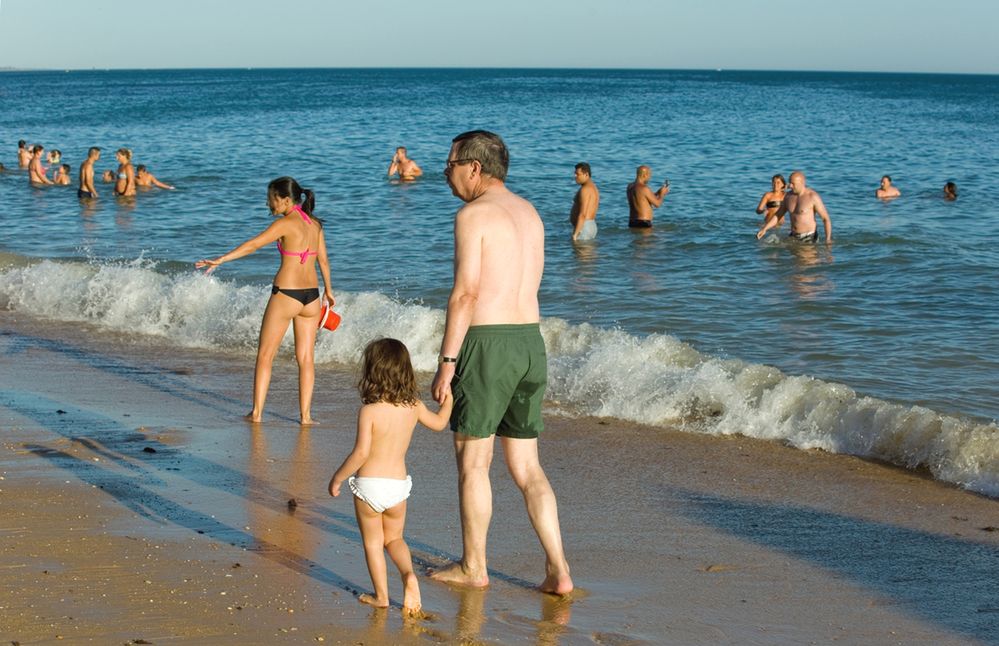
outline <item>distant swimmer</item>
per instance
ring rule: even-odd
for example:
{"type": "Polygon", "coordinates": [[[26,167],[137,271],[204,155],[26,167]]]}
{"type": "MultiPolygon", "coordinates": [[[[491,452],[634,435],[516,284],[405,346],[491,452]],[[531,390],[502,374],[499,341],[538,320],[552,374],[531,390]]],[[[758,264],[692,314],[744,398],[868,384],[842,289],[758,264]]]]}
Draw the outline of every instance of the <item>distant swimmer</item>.
{"type": "Polygon", "coordinates": [[[61,164],[54,173],[52,183],[56,185],[62,185],[67,186],[71,184],[71,168],[69,164],[61,164]]]}
{"type": "Polygon", "coordinates": [[[1,163],[0,164],[0,173],[5,172],[6,170],[5,166],[1,163]]]}
{"type": "Polygon", "coordinates": [[[767,221],[757,234],[758,239],[762,238],[768,230],[776,226],[779,219],[785,214],[790,214],[791,222],[791,232],[789,238],[803,242],[815,242],[818,238],[817,226],[815,220],[816,214],[822,219],[825,231],[825,242],[830,245],[832,241],[832,231],[831,220],[821,198],[817,192],[806,187],[805,176],[801,171],[794,171],[789,177],[791,189],[791,193],[786,196],[775,217],[767,221]]]}
{"type": "Polygon", "coordinates": [[[151,173],[147,169],[145,165],[138,165],[136,168],[136,175],[135,182],[137,186],[146,188],[155,186],[162,189],[175,190],[174,186],[161,182],[151,173]]]}
{"type": "Polygon", "coordinates": [[[655,193],[648,186],[648,182],[651,178],[652,172],[649,166],[641,165],[636,169],[636,180],[627,186],[627,194],[629,206],[629,228],[652,228],[653,210],[661,206],[665,197],[669,192],[669,183],[667,179],[655,193]]]}
{"type": "Polygon", "coordinates": [[[42,161],[44,149],[42,145],[35,145],[32,150],[32,157],[29,166],[29,183],[36,184],[50,185],[53,183],[45,175],[46,170],[42,165],[42,161]]]}
{"type": "Polygon", "coordinates": [[[952,201],[956,200],[958,196],[958,192],[956,184],[952,181],[948,181],[944,186],[943,191],[945,200],[952,201]]]}
{"type": "Polygon", "coordinates": [[[280,264],[272,283],[271,294],[265,309],[260,328],[254,378],[252,411],[244,418],[252,422],[260,422],[271,379],[273,361],[290,326],[294,329],[295,356],[298,364],[300,423],[307,426],[316,422],[310,417],[315,375],[314,348],[321,317],[321,295],[330,306],[335,303],[331,287],[329,265],[322,223],[313,213],[315,198],[313,191],[302,188],[292,177],[280,177],[270,182],[267,189],[267,203],[274,220],[265,230],[226,253],[213,259],[202,259],[194,264],[209,274],[222,264],[247,256],[268,245],[276,242],[280,264]],[[317,262],[324,281],[324,292],[320,292],[316,268],[317,262]]]}
{"type": "Polygon", "coordinates": [[[413,160],[408,158],[406,147],[398,147],[393,157],[387,173],[389,178],[397,174],[402,181],[412,181],[424,174],[422,170],[413,160]]]}
{"type": "Polygon", "coordinates": [[[131,164],[132,150],[125,148],[121,148],[116,151],[116,158],[119,163],[114,190],[115,194],[121,196],[133,196],[136,194],[135,173],[133,165],[131,164]]]}
{"type": "Polygon", "coordinates": [[[584,241],[593,240],[597,233],[597,226],[595,220],[599,204],[599,192],[591,177],[591,166],[585,162],[581,162],[575,165],[575,181],[580,187],[575,196],[570,214],[570,221],[573,226],[572,241],[584,241]]]}
{"type": "Polygon", "coordinates": [[[26,140],[18,140],[18,164],[20,168],[28,168],[32,158],[32,153],[31,148],[28,147],[26,140]]]}
{"type": "MultiPolygon", "coordinates": [[[[785,197],[786,182],[782,174],[777,174],[772,176],[772,186],[771,190],[763,194],[756,209],[756,214],[764,214],[764,224],[771,219],[776,217],[785,197]]],[[[775,226],[778,227],[782,226],[784,220],[784,216],[782,213],[775,226]]]]}
{"type": "Polygon", "coordinates": [[[115,183],[115,172],[112,170],[104,170],[101,176],[102,183],[115,183]]]}
{"type": "Polygon", "coordinates": [[[876,197],[884,200],[893,199],[901,196],[901,192],[892,183],[891,176],[885,175],[881,177],[880,186],[875,193],[876,197]]]}
{"type": "Polygon", "coordinates": [[[57,149],[54,149],[47,154],[47,163],[57,166],[61,164],[61,151],[57,149]]]}
{"type": "Polygon", "coordinates": [[[97,198],[98,194],[94,186],[94,164],[100,157],[101,148],[97,147],[91,147],[88,151],[87,159],[81,164],[79,172],[79,182],[77,196],[82,199],[97,198]]]}

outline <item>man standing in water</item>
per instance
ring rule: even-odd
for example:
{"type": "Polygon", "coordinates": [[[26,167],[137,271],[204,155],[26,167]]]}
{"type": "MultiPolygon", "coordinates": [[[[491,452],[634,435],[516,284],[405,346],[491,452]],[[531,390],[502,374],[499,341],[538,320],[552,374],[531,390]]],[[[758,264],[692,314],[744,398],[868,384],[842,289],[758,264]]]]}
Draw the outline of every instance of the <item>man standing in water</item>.
{"type": "Polygon", "coordinates": [[[660,207],[669,191],[668,183],[664,183],[657,192],[653,192],[648,186],[648,182],[651,178],[651,168],[643,164],[636,169],[636,180],[627,186],[627,194],[629,206],[629,228],[652,228],[653,209],[660,207]]]}
{"type": "Polygon", "coordinates": [[[388,177],[398,174],[401,180],[406,181],[411,181],[422,175],[422,169],[412,160],[408,158],[406,147],[398,147],[393,157],[387,173],[388,177]]]}
{"type": "Polygon", "coordinates": [[[32,158],[32,151],[29,149],[25,140],[19,140],[18,145],[18,163],[20,168],[28,168],[32,158]]]}
{"type": "Polygon", "coordinates": [[[831,220],[821,198],[817,192],[806,187],[804,174],[800,171],[794,171],[789,178],[791,193],[787,194],[775,217],[769,219],[757,233],[757,238],[761,239],[769,229],[773,228],[780,219],[786,214],[790,214],[791,224],[790,238],[802,242],[815,242],[818,237],[815,215],[817,215],[823,220],[826,244],[832,244],[832,233],[831,220]]]}
{"type": "Polygon", "coordinates": [[[453,387],[454,409],[451,418],[459,480],[459,500],[463,546],[462,560],[432,574],[432,579],[480,588],[488,585],[486,542],[492,511],[492,495],[489,474],[496,434],[500,436],[510,474],[524,497],[529,517],[546,555],[546,572],[540,590],[562,595],[572,592],[573,584],[563,550],[555,495],[538,459],[538,436],[543,427],[541,409],[547,377],[545,346],[539,329],[540,311],[537,295],[544,266],[544,225],[534,206],[505,187],[509,156],[502,138],[487,131],[471,131],[454,138],[444,174],[454,195],[466,203],[455,216],[454,284],[449,298],[438,370],[432,385],[432,396],[441,403],[453,387]]]}
{"type": "Polygon", "coordinates": [[[595,219],[599,205],[599,192],[591,177],[591,169],[589,163],[581,162],[575,165],[575,181],[580,187],[576,194],[570,214],[570,220],[573,226],[572,240],[575,242],[592,240],[596,237],[597,229],[595,219]]]}
{"type": "Polygon", "coordinates": [[[79,174],[79,186],[77,194],[78,198],[83,199],[97,198],[98,194],[94,186],[94,165],[100,156],[100,147],[91,147],[88,151],[88,158],[81,164],[79,174]]]}

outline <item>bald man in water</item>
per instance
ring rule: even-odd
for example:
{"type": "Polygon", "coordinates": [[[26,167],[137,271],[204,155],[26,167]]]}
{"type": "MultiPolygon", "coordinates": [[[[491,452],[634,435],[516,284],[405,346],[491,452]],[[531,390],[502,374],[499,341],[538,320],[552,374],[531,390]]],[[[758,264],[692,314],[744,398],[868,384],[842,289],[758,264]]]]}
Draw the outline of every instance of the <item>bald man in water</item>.
{"type": "Polygon", "coordinates": [[[777,212],[775,217],[769,219],[757,233],[757,238],[761,239],[769,229],[774,228],[785,214],[789,214],[791,222],[791,232],[788,238],[801,242],[816,242],[818,234],[815,216],[818,215],[822,219],[824,227],[826,244],[832,244],[832,231],[831,220],[821,198],[817,192],[807,187],[804,173],[800,171],[794,171],[789,178],[791,192],[787,194],[777,212]]]}
{"type": "Polygon", "coordinates": [[[637,168],[635,181],[627,186],[627,195],[629,206],[629,228],[652,228],[653,210],[661,206],[665,197],[669,192],[668,184],[664,183],[655,193],[648,187],[648,183],[651,178],[652,172],[650,166],[642,165],[637,168]]]}

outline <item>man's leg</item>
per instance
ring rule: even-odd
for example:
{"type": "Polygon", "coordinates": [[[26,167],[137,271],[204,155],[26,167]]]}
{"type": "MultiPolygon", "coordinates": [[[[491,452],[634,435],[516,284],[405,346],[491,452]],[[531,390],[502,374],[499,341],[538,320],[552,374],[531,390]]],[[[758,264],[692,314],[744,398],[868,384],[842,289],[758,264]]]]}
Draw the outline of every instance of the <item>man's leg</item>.
{"type": "Polygon", "coordinates": [[[431,578],[444,582],[485,588],[489,583],[486,559],[486,541],[492,510],[492,496],[489,475],[495,436],[478,438],[454,432],[454,441],[459,480],[459,503],[462,529],[463,553],[461,561],[434,573],[431,578]]]}
{"type": "Polygon", "coordinates": [[[523,494],[528,514],[546,555],[546,577],[539,587],[542,591],[557,594],[568,594],[573,588],[568,565],[564,555],[558,517],[557,504],[554,492],[539,462],[536,438],[528,439],[502,437],[503,448],[509,472],[523,494]]]}

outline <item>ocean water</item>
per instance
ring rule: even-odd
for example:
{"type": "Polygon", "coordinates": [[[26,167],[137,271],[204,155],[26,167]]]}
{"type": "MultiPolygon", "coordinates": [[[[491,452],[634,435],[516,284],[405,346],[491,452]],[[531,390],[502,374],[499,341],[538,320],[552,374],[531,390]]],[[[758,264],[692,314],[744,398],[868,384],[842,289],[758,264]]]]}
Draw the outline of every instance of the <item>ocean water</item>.
{"type": "Polygon", "coordinates": [[[509,186],[534,202],[546,223],[548,256],[540,301],[551,366],[550,409],[564,415],[598,415],[715,434],[741,434],[891,461],[989,495],[999,495],[999,238],[993,187],[999,184],[999,76],[972,76],[748,72],[487,70],[178,70],[168,71],[12,72],[0,75],[0,200],[5,227],[0,235],[0,308],[56,320],[85,320],[115,334],[143,335],[155,343],[251,353],[277,259],[272,248],[225,266],[210,279],[193,271],[193,261],[222,253],[268,225],[265,186],[273,177],[290,174],[317,193],[317,214],[325,220],[343,327],[319,338],[317,360],[353,365],[369,339],[388,334],[408,342],[419,369],[433,370],[451,276],[452,218],[459,205],[444,182],[442,170],[452,136],[472,127],[500,132],[512,150],[509,186]],[[96,205],[82,206],[73,187],[31,188],[15,164],[18,138],[60,149],[75,171],[90,145],[104,148],[97,170],[114,169],[113,151],[122,145],[177,191],[143,191],[133,202],[113,199],[106,184],[96,205]],[[834,245],[794,246],[776,234],[757,242],[755,206],[773,174],[802,169],[832,215],[834,245]],[[624,188],[642,163],[652,166],[654,184],[668,176],[672,189],[649,234],[628,230],[624,188]],[[589,161],[601,193],[597,241],[572,246],[567,215],[574,194],[573,165],[589,161]],[[406,145],[426,175],[410,185],[385,180],[385,172],[396,145],[406,145]],[[872,197],[880,176],[891,174],[904,197],[887,204],[872,197]],[[959,184],[959,200],[945,203],[940,188],[949,179],[959,184]]]}

